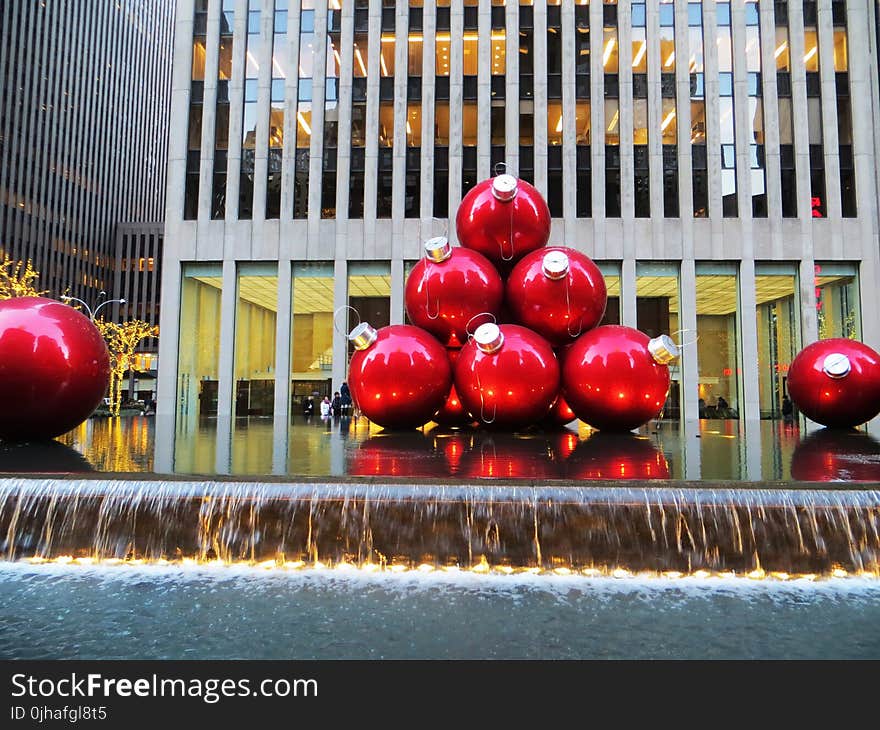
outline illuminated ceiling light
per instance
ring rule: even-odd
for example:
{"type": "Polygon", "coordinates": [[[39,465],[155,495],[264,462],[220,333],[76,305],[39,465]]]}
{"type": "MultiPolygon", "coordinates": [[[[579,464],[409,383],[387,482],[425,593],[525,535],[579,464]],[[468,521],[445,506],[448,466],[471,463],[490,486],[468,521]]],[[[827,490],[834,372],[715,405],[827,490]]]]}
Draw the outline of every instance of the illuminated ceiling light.
{"type": "Polygon", "coordinates": [[[619,117],[619,110],[615,110],[615,112],[607,128],[607,131],[610,132],[616,127],[619,117]]]}
{"type": "Polygon", "coordinates": [[[665,131],[667,128],[675,118],[676,112],[673,108],[663,121],[661,127],[661,131],[665,131]]]}
{"type": "Polygon", "coordinates": [[[384,54],[380,54],[380,64],[382,76],[388,77],[388,69],[384,58],[384,54]]]}
{"type": "Polygon", "coordinates": [[[556,133],[562,132],[563,124],[562,120],[562,116],[561,113],[557,124],[555,130],[556,133]]]}
{"type": "Polygon", "coordinates": [[[395,41],[395,37],[393,36],[388,35],[384,35],[380,38],[381,43],[394,43],[395,41]]]}
{"type": "Polygon", "coordinates": [[[616,42],[616,37],[611,37],[606,44],[605,49],[603,55],[603,66],[607,65],[612,52],[616,42]]]}
{"type": "Polygon", "coordinates": [[[818,46],[814,46],[804,57],[804,63],[806,63],[816,54],[818,50],[818,46]]]}
{"type": "Polygon", "coordinates": [[[310,136],[312,132],[310,127],[303,115],[302,112],[298,112],[297,117],[299,122],[307,134],[310,136]]]}
{"type": "Polygon", "coordinates": [[[419,43],[423,42],[423,36],[421,35],[412,35],[408,37],[409,42],[415,43],[419,43]]]}
{"type": "MultiPolygon", "coordinates": [[[[640,47],[634,59],[633,60],[632,65],[634,68],[638,66],[645,55],[647,46],[646,41],[641,41],[640,47]]],[[[603,61],[604,64],[604,58],[603,61]]]]}
{"type": "Polygon", "coordinates": [[[675,54],[674,49],[670,54],[665,63],[664,66],[668,68],[669,67],[674,63],[675,58],[675,54]]]}
{"type": "Polygon", "coordinates": [[[355,56],[360,68],[363,75],[366,76],[367,74],[366,68],[359,48],[355,48],[355,56]]]}

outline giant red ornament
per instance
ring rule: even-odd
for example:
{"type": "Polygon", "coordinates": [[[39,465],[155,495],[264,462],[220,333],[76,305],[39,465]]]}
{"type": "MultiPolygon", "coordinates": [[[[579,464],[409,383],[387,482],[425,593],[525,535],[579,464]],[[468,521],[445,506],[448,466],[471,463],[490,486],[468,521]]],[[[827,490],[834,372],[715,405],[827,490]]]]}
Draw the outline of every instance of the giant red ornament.
{"type": "Polygon", "coordinates": [[[0,439],[19,441],[49,439],[69,431],[87,419],[101,402],[107,390],[110,371],[108,350],[98,329],[90,319],[66,304],[40,297],[24,297],[0,301],[0,439]]]}
{"type": "Polygon", "coordinates": [[[666,399],[670,384],[670,376],[667,364],[678,356],[678,348],[667,335],[652,339],[634,328],[617,325],[604,325],[585,333],[566,352],[562,374],[563,394],[570,407],[579,418],[596,429],[612,431],[628,431],[643,425],[660,414],[666,399]]]}
{"type": "Polygon", "coordinates": [[[835,338],[814,342],[806,347],[793,359],[788,372],[788,391],[793,402],[806,417],[825,426],[839,428],[855,427],[870,420],[880,412],[880,355],[871,348],[860,342],[844,338],[835,338]]]}
{"type": "Polygon", "coordinates": [[[430,239],[425,245],[426,255],[413,268],[407,279],[405,289],[405,307],[411,323],[428,331],[447,347],[462,347],[467,341],[467,325],[479,313],[498,314],[503,298],[504,288],[499,274],[491,262],[479,252],[461,247],[453,248],[445,237],[430,239]]]}
{"type": "Polygon", "coordinates": [[[498,325],[487,323],[477,328],[472,341],[463,347],[455,367],[454,382],[460,399],[465,408],[480,425],[501,429],[516,429],[535,424],[545,417],[558,393],[559,381],[559,368],[553,349],[541,336],[524,327],[516,325],[498,325]]]}
{"type": "Polygon", "coordinates": [[[551,428],[555,428],[564,426],[576,420],[577,416],[565,400],[561,392],[554,401],[547,416],[544,421],[545,425],[551,428]]]}
{"type": "Polygon", "coordinates": [[[444,403],[451,387],[452,373],[446,351],[440,343],[424,330],[410,325],[392,325],[376,330],[367,323],[361,323],[354,328],[349,336],[356,349],[349,366],[349,385],[354,403],[370,421],[389,429],[415,428],[426,424],[444,403]]]}
{"type": "Polygon", "coordinates": [[[551,216],[546,202],[536,188],[527,182],[507,174],[502,174],[479,183],[464,196],[456,215],[456,231],[462,246],[478,251],[487,257],[504,274],[508,273],[515,263],[526,254],[547,244],[551,227],[551,216]]]}
{"type": "Polygon", "coordinates": [[[599,324],[605,312],[607,293],[604,278],[595,263],[583,253],[564,247],[545,247],[525,255],[515,266],[506,283],[506,302],[519,323],[536,331],[557,348],[572,342],[579,336],[599,324]]]}

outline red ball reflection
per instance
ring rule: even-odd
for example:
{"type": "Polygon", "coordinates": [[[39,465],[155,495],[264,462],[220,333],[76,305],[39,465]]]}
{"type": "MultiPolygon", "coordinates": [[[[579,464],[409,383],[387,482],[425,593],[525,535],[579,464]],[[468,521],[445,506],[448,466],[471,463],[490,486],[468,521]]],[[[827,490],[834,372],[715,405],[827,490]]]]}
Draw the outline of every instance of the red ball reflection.
{"type": "Polygon", "coordinates": [[[405,294],[405,307],[411,323],[428,331],[447,347],[462,347],[467,341],[467,327],[472,318],[481,313],[497,314],[502,303],[504,290],[500,275],[490,261],[480,253],[466,248],[454,247],[446,260],[437,262],[425,257],[414,266],[406,281],[405,294]]]}
{"type": "Polygon", "coordinates": [[[579,418],[596,429],[615,431],[629,431],[642,425],[659,415],[665,402],[670,384],[670,374],[667,366],[656,362],[648,349],[649,337],[640,331],[620,325],[604,325],[585,333],[566,352],[562,375],[563,393],[570,407],[579,418]]]}
{"type": "Polygon", "coordinates": [[[551,444],[545,436],[541,434],[522,436],[502,432],[489,434],[483,432],[475,435],[472,448],[462,458],[461,475],[468,478],[491,479],[555,479],[560,476],[558,463],[554,458],[554,454],[551,444]]]}
{"type": "Polygon", "coordinates": [[[791,465],[791,478],[800,481],[866,481],[875,482],[880,481],[880,442],[865,432],[847,429],[822,429],[807,436],[793,451],[791,465]]]}
{"type": "Polygon", "coordinates": [[[593,261],[583,253],[570,248],[554,246],[542,248],[525,255],[514,268],[506,282],[506,302],[519,323],[534,330],[556,347],[565,345],[599,324],[605,312],[607,296],[605,281],[599,269],[593,261]]]}
{"type": "Polygon", "coordinates": [[[559,394],[552,405],[549,413],[544,422],[548,427],[562,427],[576,420],[577,416],[568,404],[562,394],[559,394]]]}
{"type": "Polygon", "coordinates": [[[455,386],[462,404],[479,424],[499,429],[515,429],[537,424],[547,415],[559,389],[559,370],[555,355],[549,344],[534,332],[518,325],[499,325],[503,341],[498,350],[490,353],[482,350],[475,340],[463,347],[455,368],[455,386]]]}
{"type": "Polygon", "coordinates": [[[25,297],[0,301],[0,438],[12,441],[49,439],[69,431],[87,419],[101,402],[107,390],[110,372],[108,351],[100,332],[88,318],[68,305],[41,297],[25,297]]]}
{"type": "Polygon", "coordinates": [[[464,196],[456,215],[456,231],[462,246],[478,251],[488,258],[504,276],[522,256],[531,251],[546,245],[550,235],[551,219],[548,205],[537,189],[526,181],[513,178],[507,174],[481,181],[464,196]]]}
{"type": "Polygon", "coordinates": [[[475,433],[467,431],[451,431],[447,432],[436,430],[430,434],[434,437],[434,448],[445,457],[446,467],[449,476],[457,476],[461,473],[463,458],[472,448],[475,433]]]}
{"type": "Polygon", "coordinates": [[[347,473],[356,476],[397,477],[437,477],[446,475],[446,464],[443,455],[435,450],[433,440],[418,431],[410,432],[390,432],[373,435],[361,444],[351,455],[347,473]]]}
{"type": "Polygon", "coordinates": [[[392,325],[376,330],[376,340],[365,349],[356,351],[352,357],[349,368],[349,385],[355,404],[370,421],[389,429],[417,428],[430,421],[439,408],[444,404],[452,383],[452,373],[446,351],[440,343],[424,330],[410,325],[392,325]]]}
{"type": "Polygon", "coordinates": [[[661,450],[648,438],[627,433],[597,432],[581,442],[564,464],[564,473],[567,478],[574,479],[642,480],[651,479],[668,479],[670,475],[669,465],[661,450]]]}
{"type": "Polygon", "coordinates": [[[804,415],[814,421],[828,427],[847,428],[857,426],[870,420],[880,412],[880,355],[871,348],[858,341],[842,338],[834,338],[813,343],[803,349],[792,361],[788,374],[788,388],[791,399],[804,415]]]}

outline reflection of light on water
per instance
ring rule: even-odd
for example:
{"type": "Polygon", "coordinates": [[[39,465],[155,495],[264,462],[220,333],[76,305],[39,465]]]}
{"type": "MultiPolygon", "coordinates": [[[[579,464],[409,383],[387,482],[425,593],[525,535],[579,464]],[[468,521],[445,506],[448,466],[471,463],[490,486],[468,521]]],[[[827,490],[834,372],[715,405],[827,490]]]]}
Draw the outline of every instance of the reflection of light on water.
{"type": "Polygon", "coordinates": [[[52,558],[34,556],[17,562],[34,566],[97,567],[110,567],[122,570],[127,566],[146,567],[175,567],[217,570],[240,569],[281,572],[315,571],[342,574],[423,574],[436,573],[511,576],[571,577],[676,581],[720,579],[773,582],[787,582],[796,581],[815,582],[821,579],[880,579],[880,569],[848,571],[836,566],[826,575],[811,573],[796,574],[779,571],[766,572],[760,568],[746,572],[697,570],[690,573],[668,570],[660,571],[632,570],[622,566],[592,566],[584,568],[573,566],[556,567],[493,565],[482,555],[473,566],[452,565],[438,566],[423,562],[417,564],[364,562],[360,564],[346,560],[335,563],[317,561],[287,560],[283,558],[256,561],[215,559],[199,560],[188,557],[175,560],[162,559],[148,560],[137,558],[132,559],[81,557],[65,555],[52,558]]]}

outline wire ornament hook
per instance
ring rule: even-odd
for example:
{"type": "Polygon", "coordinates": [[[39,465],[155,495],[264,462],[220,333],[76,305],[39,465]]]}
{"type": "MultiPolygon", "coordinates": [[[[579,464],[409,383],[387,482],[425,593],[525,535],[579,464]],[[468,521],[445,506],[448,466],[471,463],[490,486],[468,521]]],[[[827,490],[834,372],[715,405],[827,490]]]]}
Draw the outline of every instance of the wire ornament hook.
{"type": "Polygon", "coordinates": [[[573,338],[579,337],[583,331],[583,317],[577,317],[578,327],[576,332],[572,332],[572,308],[570,298],[570,277],[566,275],[565,280],[565,285],[566,305],[568,318],[567,327],[566,327],[568,335],[573,338]]]}
{"type": "Polygon", "coordinates": [[[349,305],[343,305],[335,310],[333,318],[334,330],[339,334],[347,338],[350,332],[349,330],[343,331],[339,329],[338,314],[344,310],[351,310],[357,317],[357,322],[355,327],[361,323],[361,317],[358,311],[353,307],[349,305]]]}
{"type": "Polygon", "coordinates": [[[435,302],[436,308],[436,312],[432,314],[431,307],[431,299],[429,291],[428,268],[433,262],[426,258],[427,263],[423,271],[421,283],[424,289],[426,300],[425,309],[426,307],[426,315],[430,321],[437,320],[440,316],[440,303],[438,298],[435,302]]]}
{"type": "Polygon", "coordinates": [[[493,169],[495,173],[495,176],[501,175],[506,173],[507,167],[506,162],[500,161],[495,164],[493,169]]]}
{"type": "Polygon", "coordinates": [[[493,313],[489,312],[482,312],[472,316],[468,321],[465,327],[465,331],[468,337],[469,342],[474,338],[474,332],[471,332],[470,327],[474,320],[480,317],[489,317],[492,323],[497,324],[497,318],[493,313]]]}
{"type": "Polygon", "coordinates": [[[492,403],[493,411],[491,419],[487,418],[485,414],[486,405],[483,390],[479,376],[479,372],[475,370],[475,373],[477,385],[480,396],[480,417],[482,422],[490,426],[496,420],[497,414],[497,403],[492,403]]]}
{"type": "MultiPolygon", "coordinates": [[[[693,339],[686,342],[682,342],[676,343],[679,349],[695,344],[699,339],[699,335],[695,335],[693,339]]],[[[680,329],[676,331],[671,333],[669,337],[675,337],[675,336],[689,332],[695,332],[695,330],[689,329],[680,329]]]]}

